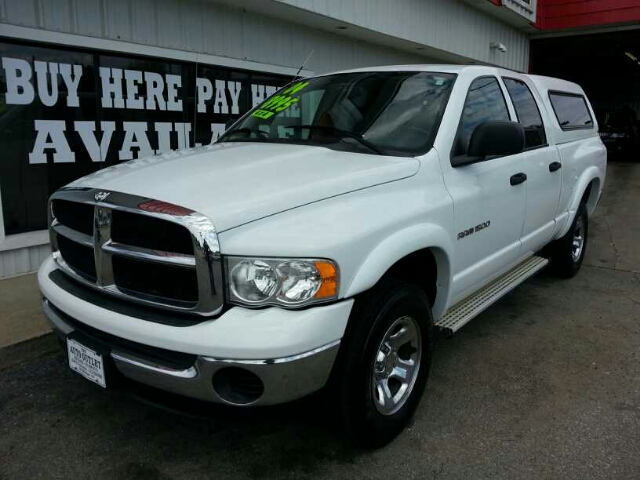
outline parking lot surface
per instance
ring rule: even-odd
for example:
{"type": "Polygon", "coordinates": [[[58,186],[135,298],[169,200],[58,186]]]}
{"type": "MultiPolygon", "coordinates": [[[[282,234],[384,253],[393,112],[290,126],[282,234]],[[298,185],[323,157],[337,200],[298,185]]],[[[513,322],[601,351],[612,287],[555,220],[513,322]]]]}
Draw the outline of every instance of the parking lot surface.
{"type": "Polygon", "coordinates": [[[526,282],[436,349],[430,381],[412,427],[386,448],[374,452],[357,450],[345,443],[331,426],[320,399],[312,398],[295,404],[252,412],[233,412],[218,408],[191,410],[191,417],[160,409],[117,391],[104,391],[69,371],[55,339],[51,335],[0,350],[0,479],[39,478],[156,479],[185,478],[252,479],[273,478],[466,478],[593,478],[640,479],[640,163],[610,164],[604,197],[590,224],[590,241],[582,270],[573,280],[559,280],[543,273],[526,282]]]}

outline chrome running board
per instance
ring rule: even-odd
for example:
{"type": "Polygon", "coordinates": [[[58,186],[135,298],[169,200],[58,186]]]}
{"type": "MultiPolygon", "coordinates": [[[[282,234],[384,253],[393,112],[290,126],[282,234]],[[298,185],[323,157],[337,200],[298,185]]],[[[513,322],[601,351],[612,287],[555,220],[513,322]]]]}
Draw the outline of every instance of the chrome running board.
{"type": "Polygon", "coordinates": [[[543,268],[548,264],[549,260],[535,255],[512,269],[487,285],[480,290],[450,308],[442,318],[435,322],[435,325],[450,335],[458,330],[506,294],[543,268]]]}

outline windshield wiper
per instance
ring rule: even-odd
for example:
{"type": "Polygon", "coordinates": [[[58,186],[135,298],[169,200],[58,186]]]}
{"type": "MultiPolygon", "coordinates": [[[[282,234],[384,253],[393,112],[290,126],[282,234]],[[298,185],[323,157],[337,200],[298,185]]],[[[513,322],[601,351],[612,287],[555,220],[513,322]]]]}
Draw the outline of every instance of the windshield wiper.
{"type": "Polygon", "coordinates": [[[326,132],[333,135],[338,138],[342,138],[347,137],[355,140],[362,145],[374,152],[381,155],[385,155],[385,152],[367,140],[362,137],[364,136],[345,130],[339,129],[335,127],[309,124],[309,125],[290,126],[294,130],[300,130],[304,129],[313,130],[318,130],[326,132]]]}

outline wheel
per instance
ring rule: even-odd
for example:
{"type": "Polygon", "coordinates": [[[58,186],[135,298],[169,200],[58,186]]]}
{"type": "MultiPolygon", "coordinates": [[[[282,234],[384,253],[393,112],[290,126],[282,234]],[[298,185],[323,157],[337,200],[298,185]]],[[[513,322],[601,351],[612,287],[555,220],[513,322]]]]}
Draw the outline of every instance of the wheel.
{"type": "Polygon", "coordinates": [[[570,278],[576,275],[582,264],[586,252],[588,231],[588,215],[585,204],[581,203],[570,229],[565,236],[551,244],[551,254],[550,256],[552,269],[555,274],[563,278],[570,278]]]}
{"type": "Polygon", "coordinates": [[[427,381],[433,348],[433,322],[429,303],[424,293],[416,286],[398,281],[383,279],[377,286],[356,300],[332,375],[330,393],[340,421],[347,434],[358,443],[368,447],[381,447],[397,436],[411,420],[420,400],[427,381]]]}

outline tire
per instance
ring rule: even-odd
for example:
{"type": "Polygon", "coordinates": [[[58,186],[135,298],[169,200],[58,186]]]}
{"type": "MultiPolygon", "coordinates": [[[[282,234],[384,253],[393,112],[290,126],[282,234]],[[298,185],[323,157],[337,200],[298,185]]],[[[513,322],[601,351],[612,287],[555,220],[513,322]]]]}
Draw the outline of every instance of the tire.
{"type": "Polygon", "coordinates": [[[581,203],[573,222],[569,230],[565,236],[551,244],[550,255],[551,265],[553,273],[562,278],[570,278],[576,275],[582,264],[586,251],[588,235],[588,215],[585,203],[581,203]]]}
{"type": "Polygon", "coordinates": [[[390,279],[383,279],[371,290],[356,299],[330,381],[329,394],[339,421],[349,437],[358,444],[371,448],[377,448],[385,445],[395,438],[410,422],[418,406],[427,381],[433,349],[434,334],[433,321],[429,303],[424,293],[416,286],[390,279]],[[400,380],[397,375],[402,372],[406,373],[407,381],[400,380]],[[386,377],[388,390],[384,387],[386,377]]]}

